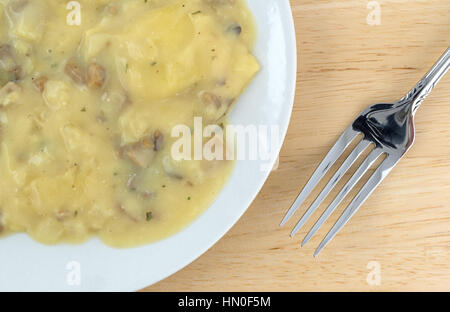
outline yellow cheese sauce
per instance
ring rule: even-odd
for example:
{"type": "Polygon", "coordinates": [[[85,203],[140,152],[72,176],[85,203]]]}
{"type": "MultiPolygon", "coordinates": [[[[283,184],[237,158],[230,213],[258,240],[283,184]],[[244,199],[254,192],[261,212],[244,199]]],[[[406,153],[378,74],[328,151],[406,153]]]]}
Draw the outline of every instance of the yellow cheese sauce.
{"type": "Polygon", "coordinates": [[[161,239],[177,232],[194,220],[213,202],[233,170],[233,161],[207,160],[173,160],[170,147],[178,138],[172,137],[171,132],[176,125],[194,126],[194,117],[203,117],[203,126],[210,124],[224,125],[234,104],[259,69],[258,63],[251,53],[255,32],[251,14],[243,0],[82,0],[70,3],[64,0],[0,0],[0,231],[2,235],[24,231],[38,241],[46,244],[83,242],[96,234],[109,246],[130,247],[161,239]]]}

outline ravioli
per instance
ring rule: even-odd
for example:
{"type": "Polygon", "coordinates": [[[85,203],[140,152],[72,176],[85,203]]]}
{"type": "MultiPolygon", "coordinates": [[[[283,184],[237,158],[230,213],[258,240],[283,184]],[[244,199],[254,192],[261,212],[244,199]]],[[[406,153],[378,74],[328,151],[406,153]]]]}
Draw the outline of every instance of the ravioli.
{"type": "Polygon", "coordinates": [[[259,64],[251,52],[256,35],[251,14],[243,0],[128,0],[124,1],[94,0],[79,1],[80,7],[67,7],[67,0],[0,0],[0,173],[0,232],[4,235],[17,232],[25,232],[38,241],[46,244],[81,243],[96,235],[108,245],[116,247],[131,247],[162,239],[179,231],[200,215],[214,200],[229,178],[235,163],[231,160],[174,160],[171,147],[178,138],[172,136],[172,130],[178,125],[194,128],[194,117],[201,117],[204,125],[226,125],[228,115],[239,97],[260,69],[259,64]],[[81,24],[69,24],[69,15],[79,14],[81,24]]]}

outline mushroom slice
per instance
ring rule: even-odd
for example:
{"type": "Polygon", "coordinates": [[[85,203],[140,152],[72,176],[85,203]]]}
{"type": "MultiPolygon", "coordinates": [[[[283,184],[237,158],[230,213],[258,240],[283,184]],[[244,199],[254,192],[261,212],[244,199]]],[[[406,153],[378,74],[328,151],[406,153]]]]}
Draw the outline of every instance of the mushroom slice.
{"type": "Polygon", "coordinates": [[[84,84],[86,81],[86,75],[84,70],[78,63],[75,59],[71,59],[66,65],[65,68],[65,72],[75,83],[80,84],[84,84]]]}
{"type": "Polygon", "coordinates": [[[146,168],[150,165],[154,158],[156,153],[154,146],[153,141],[151,137],[146,137],[138,142],[126,146],[122,148],[121,154],[133,162],[137,166],[142,168],[146,168]]]}
{"type": "Polygon", "coordinates": [[[154,150],[156,151],[160,151],[163,147],[164,143],[164,135],[158,130],[157,130],[153,133],[152,138],[154,146],[154,150]]]}
{"type": "Polygon", "coordinates": [[[34,79],[33,82],[34,85],[37,90],[42,93],[45,89],[45,85],[48,80],[48,78],[44,76],[41,76],[41,77],[34,79]]]}
{"type": "Polygon", "coordinates": [[[87,83],[89,87],[94,88],[102,88],[106,80],[106,72],[104,68],[100,65],[96,63],[91,63],[88,68],[87,73],[87,83]]]}
{"type": "Polygon", "coordinates": [[[202,96],[202,100],[205,105],[209,105],[213,104],[218,110],[221,107],[222,103],[219,97],[213,93],[209,92],[204,92],[202,96]]]}

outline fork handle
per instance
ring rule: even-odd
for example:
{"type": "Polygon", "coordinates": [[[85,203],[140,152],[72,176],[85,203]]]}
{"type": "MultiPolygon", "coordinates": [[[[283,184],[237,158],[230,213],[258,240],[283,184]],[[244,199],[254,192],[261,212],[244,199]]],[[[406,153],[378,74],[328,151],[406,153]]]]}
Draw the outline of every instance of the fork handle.
{"type": "Polygon", "coordinates": [[[411,107],[411,111],[414,116],[417,110],[425,99],[428,96],[439,81],[447,72],[450,68],[450,47],[446,51],[427,74],[420,80],[417,84],[400,102],[403,104],[409,105],[411,107]]]}

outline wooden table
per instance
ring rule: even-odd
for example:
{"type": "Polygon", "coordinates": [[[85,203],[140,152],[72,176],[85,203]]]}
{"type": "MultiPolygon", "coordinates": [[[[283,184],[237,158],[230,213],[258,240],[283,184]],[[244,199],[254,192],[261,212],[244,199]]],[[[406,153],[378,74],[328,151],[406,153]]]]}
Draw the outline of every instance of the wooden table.
{"type": "MultiPolygon", "coordinates": [[[[280,157],[279,169],[273,172],[256,200],[232,230],[202,257],[181,271],[146,290],[151,291],[399,291],[450,290],[450,75],[446,76],[418,112],[416,119],[417,138],[414,147],[341,232],[317,258],[312,257],[314,249],[340,214],[336,212],[308,245],[301,249],[299,243],[314,220],[293,239],[288,236],[295,219],[282,229],[278,225],[284,213],[321,160],[340,134],[358,113],[370,103],[397,100],[416,83],[450,44],[450,0],[380,0],[381,12],[380,25],[372,25],[378,20],[366,17],[377,8],[367,6],[368,0],[291,0],[296,26],[299,54],[297,93],[291,124],[280,157]]],[[[312,201],[311,197],[297,215],[296,220],[312,201]]],[[[311,218],[316,220],[324,207],[311,218]]]]}

